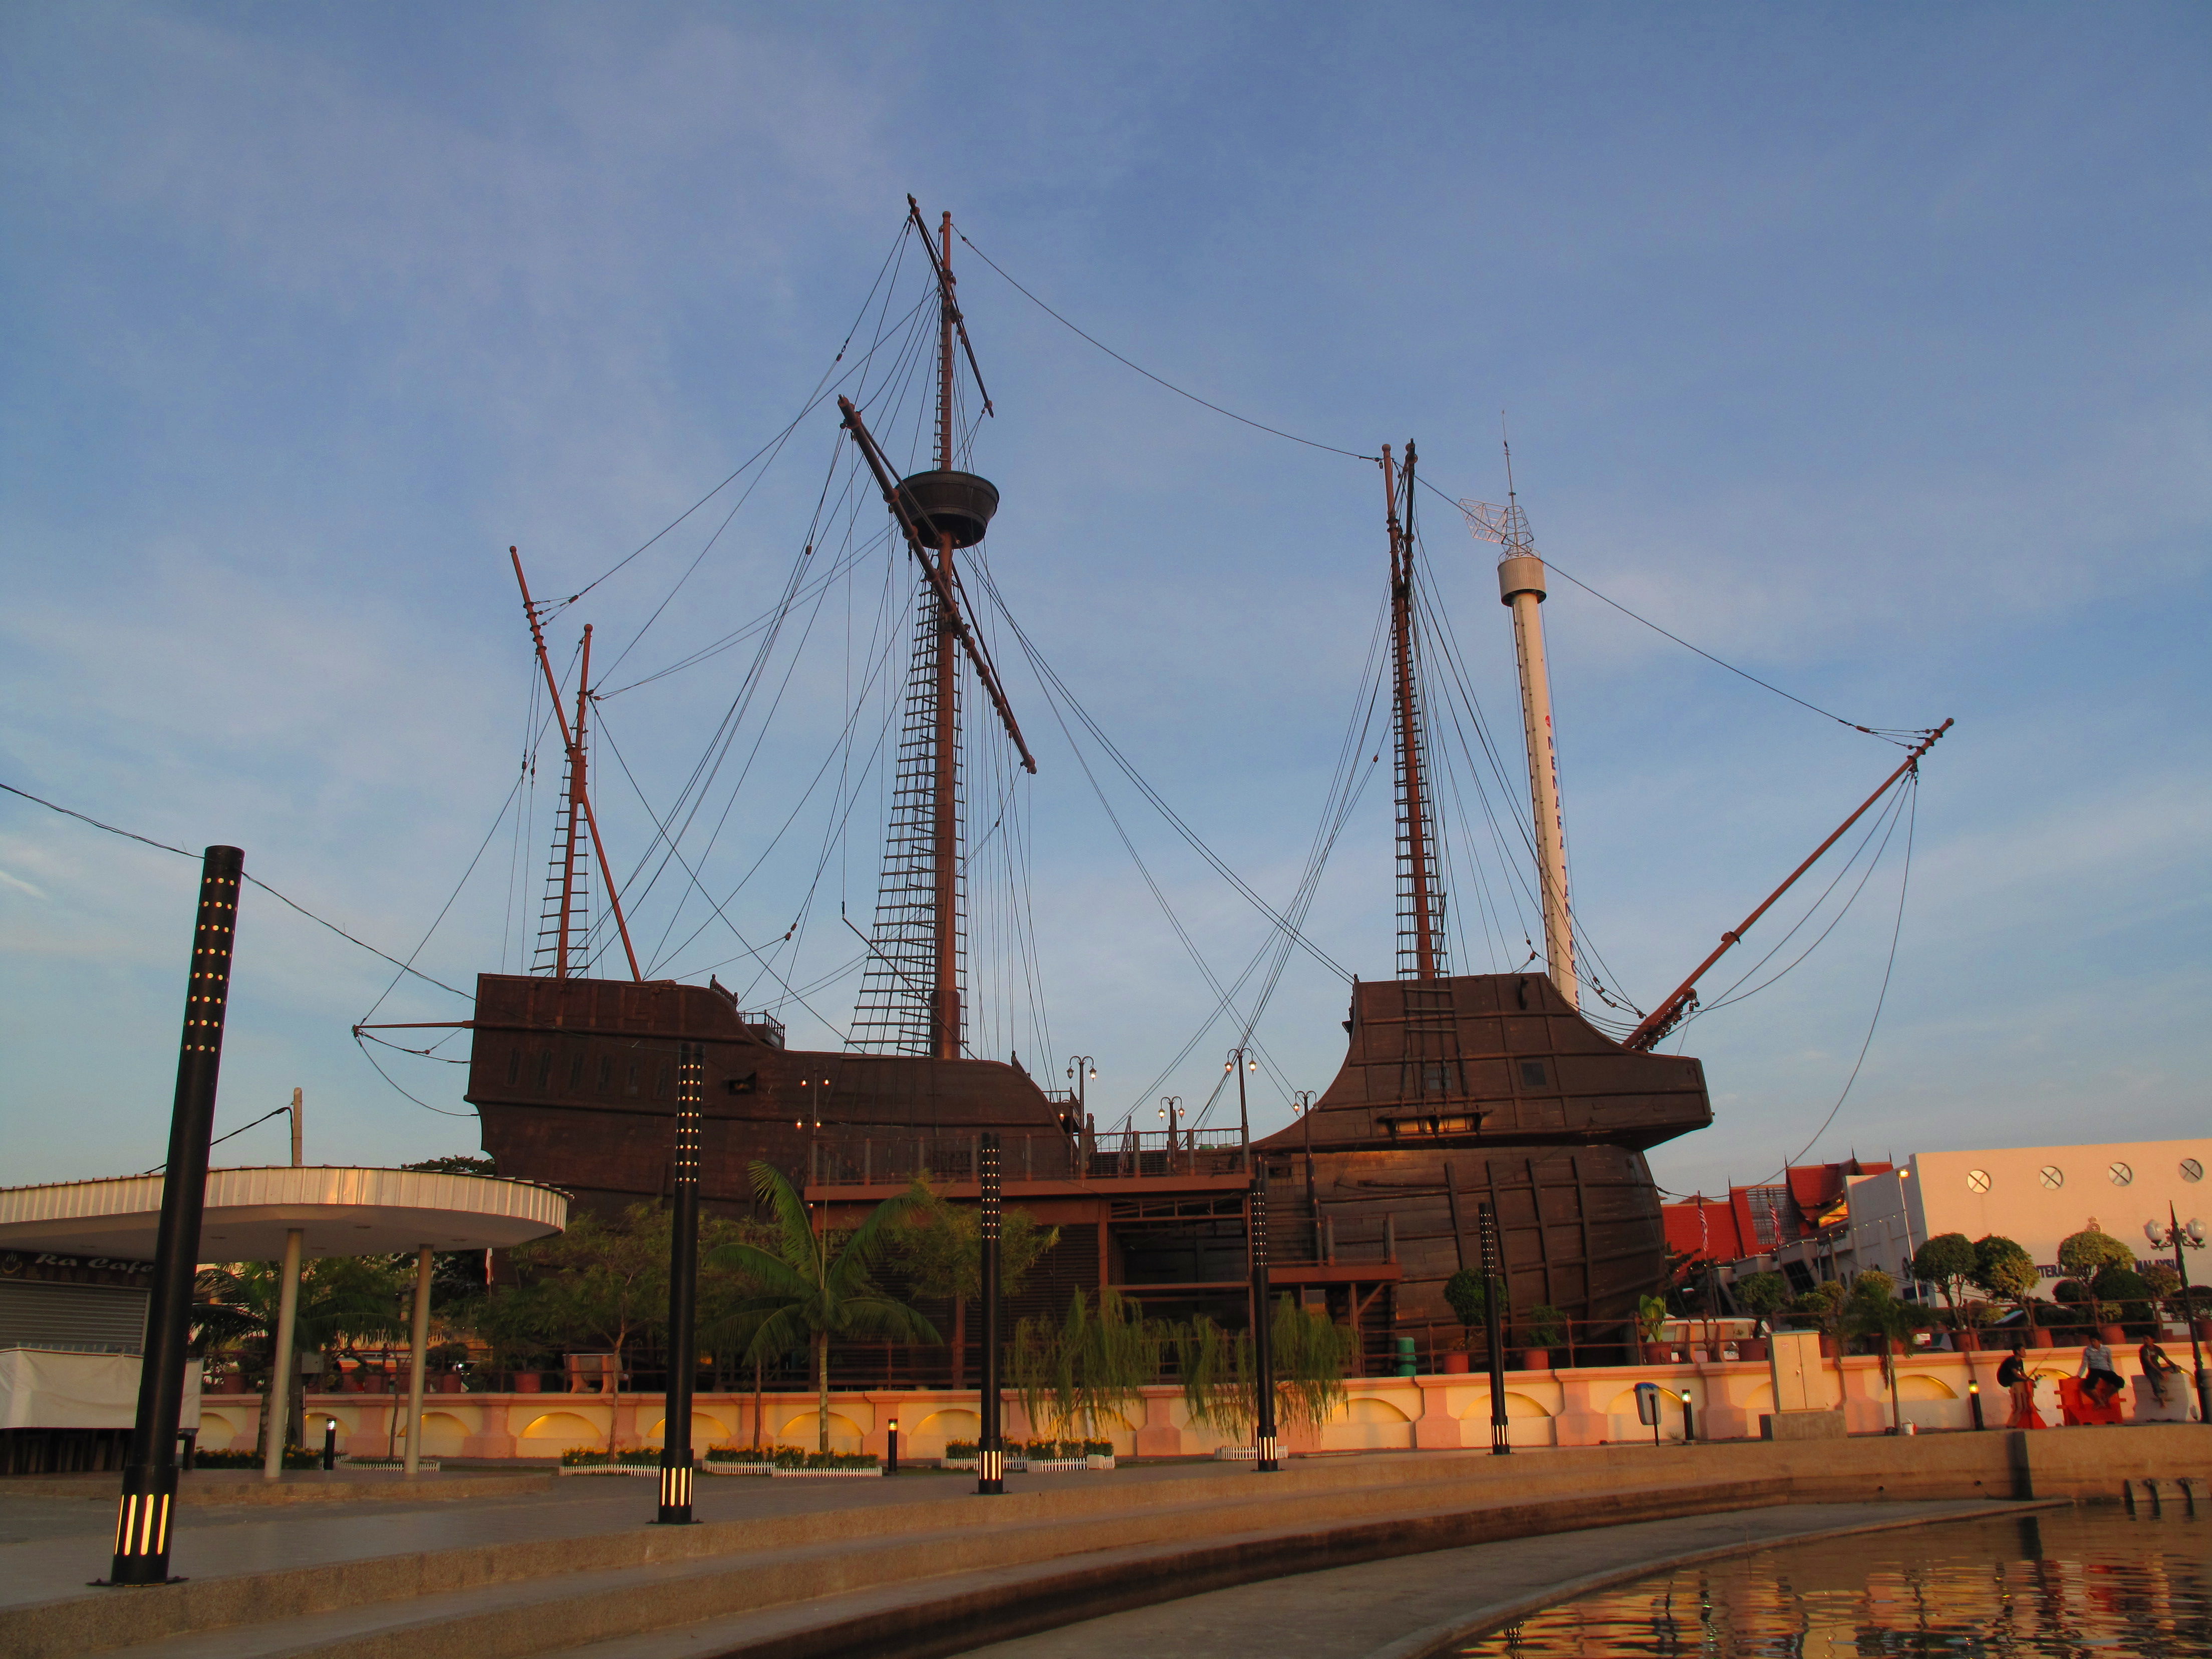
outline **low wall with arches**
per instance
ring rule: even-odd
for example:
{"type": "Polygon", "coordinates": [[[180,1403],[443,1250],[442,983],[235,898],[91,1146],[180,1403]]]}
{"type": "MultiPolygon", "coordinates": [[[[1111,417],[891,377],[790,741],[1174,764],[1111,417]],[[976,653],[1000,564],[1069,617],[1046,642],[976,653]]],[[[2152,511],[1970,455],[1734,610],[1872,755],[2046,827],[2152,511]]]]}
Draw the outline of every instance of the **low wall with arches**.
{"type": "MultiPolygon", "coordinates": [[[[1649,1442],[1653,1431],[1637,1419],[1635,1384],[1649,1381],[1662,1388],[1662,1438],[1681,1439],[1686,1400],[1699,1441],[1756,1439],[1774,1395],[1764,1362],[1692,1363],[1505,1373],[1507,1437],[1516,1447],[1575,1446],[1649,1442]]],[[[659,1395],[436,1394],[425,1397],[422,1454],[442,1458],[550,1459],[573,1446],[659,1447],[665,1429],[659,1395]]],[[[1487,1376],[1476,1373],[1347,1380],[1345,1402],[1323,1425],[1284,1424],[1282,1446],[1290,1454],[1363,1450],[1475,1448],[1491,1444],[1491,1399],[1487,1376]]],[[[903,1458],[941,1457],[947,1442],[975,1439],[981,1422],[973,1390],[834,1392],[828,1428],[831,1449],[884,1453],[895,1419],[903,1458]]],[[[2006,1426],[2010,1400],[1995,1379],[2002,1352],[1914,1354],[1897,1359],[1897,1413],[1920,1432],[1972,1428],[1971,1384],[1978,1382],[1987,1428],[2006,1426]]],[[[1206,1456],[1226,1443],[1219,1431],[1193,1421],[1177,1388],[1147,1388],[1126,1421],[1094,1426],[1029,1423],[1016,1397],[1007,1398],[1004,1422],[1010,1438],[1046,1434],[1111,1438],[1121,1456],[1206,1456]]],[[[819,1403],[811,1393],[705,1394],[695,1398],[691,1434],[694,1449],[755,1443],[775,1443],[816,1444],[819,1403]]],[[[325,1419],[337,1420],[339,1450],[356,1455],[393,1455],[405,1450],[404,1399],[390,1396],[309,1395],[307,1443],[319,1447],[325,1419]]],[[[1842,1405],[1849,1432],[1879,1433],[1892,1426],[1892,1398],[1877,1358],[1856,1356],[1823,1363],[1827,1405],[1842,1405]]],[[[252,1445],[257,1435],[258,1395],[204,1395],[199,1444],[212,1449],[252,1445]]],[[[2029,1350],[2044,1421],[2058,1423],[2057,1382],[2079,1370],[2080,1350],[2029,1350]]],[[[2116,1356],[2124,1376],[2139,1370],[2132,1352],[2116,1356]]]]}

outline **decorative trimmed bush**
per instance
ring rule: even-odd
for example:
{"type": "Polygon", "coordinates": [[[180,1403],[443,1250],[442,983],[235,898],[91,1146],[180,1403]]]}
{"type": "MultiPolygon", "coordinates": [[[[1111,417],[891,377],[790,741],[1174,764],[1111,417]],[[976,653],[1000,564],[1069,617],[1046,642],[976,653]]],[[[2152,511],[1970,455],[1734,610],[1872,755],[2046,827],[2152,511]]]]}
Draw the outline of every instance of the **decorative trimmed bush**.
{"type": "Polygon", "coordinates": [[[563,1468],[641,1468],[658,1469],[660,1462],[660,1452],[649,1449],[619,1450],[611,1454],[600,1448],[572,1447],[562,1451],[561,1462],[563,1468]]]}
{"type": "MultiPolygon", "coordinates": [[[[195,1467],[201,1468],[259,1468],[263,1462],[262,1455],[250,1449],[197,1450],[194,1459],[195,1467]]],[[[289,1445],[283,1449],[282,1468],[301,1470],[320,1468],[320,1451],[289,1445]]]]}

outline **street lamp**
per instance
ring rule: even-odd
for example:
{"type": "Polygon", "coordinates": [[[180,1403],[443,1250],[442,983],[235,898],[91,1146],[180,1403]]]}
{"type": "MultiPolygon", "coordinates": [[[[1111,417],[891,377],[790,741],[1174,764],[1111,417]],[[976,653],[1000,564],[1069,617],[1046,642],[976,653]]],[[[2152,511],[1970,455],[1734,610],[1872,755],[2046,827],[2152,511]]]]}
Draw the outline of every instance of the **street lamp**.
{"type": "Polygon", "coordinates": [[[2144,1233],[2154,1249],[2172,1248],[2182,1292],[2185,1318],[2190,1331],[2194,1379],[2197,1394],[2200,1421],[2212,1426],[2212,1373],[2206,1369],[2197,1332],[2191,1291],[2184,1249],[2204,1249],[2207,1241],[2205,1224],[2195,1218],[2185,1225],[2179,1222],[2174,1207],[2170,1204],[2168,1222],[2163,1226],[2154,1219],[2144,1223],[2144,1233]]]}
{"type": "Polygon", "coordinates": [[[1163,1097],[1158,1112],[1158,1117],[1167,1124],[1168,1146],[1170,1154],[1176,1150],[1179,1131],[1180,1110],[1182,1103],[1181,1097],[1172,1095],[1163,1097]]]}
{"type": "Polygon", "coordinates": [[[1243,1045],[1230,1048],[1224,1062],[1224,1072],[1236,1073],[1239,1093],[1240,1146],[1249,1146],[1249,1109],[1247,1098],[1247,1074],[1256,1070],[1256,1062],[1243,1045]]]}
{"type": "Polygon", "coordinates": [[[1069,1127],[1070,1138],[1076,1142],[1079,1154],[1088,1152],[1090,1144],[1085,1138],[1091,1126],[1087,1109],[1087,1081],[1096,1079],[1097,1074],[1092,1056],[1070,1056],[1066,1068],[1066,1077],[1071,1083],[1075,1108],[1069,1127]]]}

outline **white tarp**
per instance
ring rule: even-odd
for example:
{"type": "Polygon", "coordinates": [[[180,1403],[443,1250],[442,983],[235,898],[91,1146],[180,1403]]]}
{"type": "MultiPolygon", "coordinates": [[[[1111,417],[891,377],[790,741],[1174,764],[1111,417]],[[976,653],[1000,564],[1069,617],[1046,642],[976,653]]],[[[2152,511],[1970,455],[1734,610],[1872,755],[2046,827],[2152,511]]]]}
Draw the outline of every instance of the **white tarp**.
{"type": "MultiPolygon", "coordinates": [[[[142,1361],[136,1356],[16,1347],[0,1350],[0,1429],[132,1428],[135,1420],[142,1361]]],[[[197,1431],[201,1421],[200,1361],[187,1360],[179,1428],[197,1431]]]]}

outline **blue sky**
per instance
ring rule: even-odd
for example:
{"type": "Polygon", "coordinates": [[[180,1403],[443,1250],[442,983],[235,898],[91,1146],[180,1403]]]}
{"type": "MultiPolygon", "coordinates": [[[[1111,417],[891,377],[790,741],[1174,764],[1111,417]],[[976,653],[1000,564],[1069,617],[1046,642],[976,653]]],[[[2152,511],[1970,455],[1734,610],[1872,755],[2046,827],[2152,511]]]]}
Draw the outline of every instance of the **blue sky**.
{"type": "MultiPolygon", "coordinates": [[[[531,669],[504,551],[520,543],[544,592],[570,592],[662,528],[793,417],[843,338],[913,191],[1041,297],[1140,364],[1261,422],[1359,453],[1410,437],[1447,495],[1497,496],[1501,410],[1540,549],[1619,602],[1820,707],[1883,726],[1960,722],[1928,763],[1893,973],[1863,1071],[1812,1156],[2181,1135],[2207,1115],[2208,521],[2212,521],[2207,15],[2201,7],[1124,7],[37,6],[0,6],[0,304],[2,779],[166,842],[237,842],[264,880],[390,951],[413,951],[489,831],[490,849],[418,960],[451,983],[500,961],[516,849],[494,823],[515,775],[531,669]]],[[[975,455],[1005,494],[991,567],[1021,623],[1143,772],[1239,873],[1279,902],[1295,882],[1355,688],[1384,568],[1374,467],[1244,428],[1159,390],[1066,332],[963,252],[963,295],[998,408],[975,455]]],[[[1894,763],[1893,751],[1722,672],[1562,583],[1547,605],[1578,913],[1627,994],[1650,1006],[1894,763]]],[[[162,1155],[193,868],[12,799],[0,805],[6,1180],[118,1174],[162,1155]]],[[[1025,666],[1007,674],[1042,763],[1024,803],[1052,1050],[1098,1057],[1097,1105],[1124,1110],[1191,1035],[1210,998],[1106,823],[1025,666]]],[[[426,1113],[380,1080],[349,1036],[391,970],[269,902],[248,900],[224,1075],[224,1129],[307,1089],[312,1158],[378,1163],[472,1147],[473,1124],[426,1113]]],[[[1864,1042],[1896,927],[1899,842],[1820,951],[1765,994],[1692,1025],[1720,1121],[1653,1157],[1670,1188],[1757,1178],[1813,1138],[1864,1042]]],[[[818,413],[629,660],[655,668],[763,610],[793,559],[834,433],[818,413]]],[[[708,877],[728,885],[820,758],[845,692],[842,624],[811,641],[708,877]]],[[[673,796],[744,672],[737,652],[609,703],[610,726],[650,800],[673,796]]],[[[1313,937],[1363,975],[1391,971],[1390,823],[1379,786],[1348,823],[1310,916],[1313,937]]],[[[1485,710],[1511,737],[1510,637],[1489,561],[1431,496],[1425,539],[1485,710]]],[[[1122,790],[1115,807],[1201,952],[1233,975],[1266,926],[1122,790]]],[[[1319,1089],[1341,1056],[1342,981],[1294,958],[1258,1030],[1283,1077],[1319,1089]]],[[[567,615],[619,650],[708,540],[708,520],[684,525],[567,615]]],[[[773,862],[732,911],[757,942],[793,923],[807,872],[773,862]]],[[[819,894],[793,979],[834,969],[852,939],[819,894]]],[[[1206,1095],[1230,1036],[1218,1027],[1149,1094],[1206,1095]]],[[[460,1109],[456,1068],[394,1059],[394,1075],[434,1107],[460,1109]]],[[[650,826],[599,762],[610,833],[634,860],[650,826]]],[[[840,848],[839,891],[866,925],[874,853],[840,848]]],[[[415,988],[379,1018],[456,1018],[453,1000],[415,988]]],[[[275,1124],[228,1144],[243,1162],[283,1156],[275,1124]]]]}

